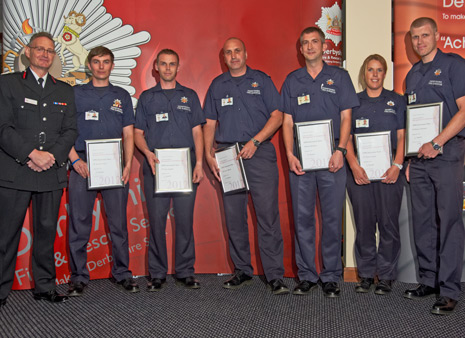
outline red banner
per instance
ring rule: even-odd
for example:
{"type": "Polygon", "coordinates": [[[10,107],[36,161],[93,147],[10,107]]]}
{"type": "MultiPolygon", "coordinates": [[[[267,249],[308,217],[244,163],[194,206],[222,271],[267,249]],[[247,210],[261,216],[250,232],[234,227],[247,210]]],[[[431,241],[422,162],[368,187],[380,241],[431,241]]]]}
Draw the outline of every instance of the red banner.
{"type": "MultiPolygon", "coordinates": [[[[221,55],[222,46],[227,37],[235,36],[244,40],[248,54],[248,66],[269,73],[279,90],[288,73],[304,65],[299,49],[299,35],[304,27],[318,25],[325,32],[328,44],[325,59],[329,64],[342,65],[342,4],[340,0],[296,1],[289,2],[260,0],[254,1],[239,0],[233,3],[223,0],[212,2],[207,0],[162,2],[158,0],[142,0],[135,3],[124,1],[77,0],[71,6],[67,0],[57,0],[55,17],[48,17],[53,13],[45,8],[38,9],[36,0],[22,0],[24,11],[16,14],[13,0],[4,0],[4,21],[11,24],[4,28],[5,45],[3,53],[8,53],[3,66],[5,70],[17,71],[25,67],[18,59],[32,32],[48,29],[57,39],[57,56],[55,70],[71,84],[78,84],[87,81],[83,63],[73,70],[75,62],[79,63],[79,55],[67,46],[69,38],[76,38],[87,51],[98,44],[104,44],[115,53],[115,68],[110,79],[113,84],[123,86],[136,98],[145,90],[156,84],[156,73],[153,68],[153,60],[160,49],[171,48],[180,54],[180,69],[177,80],[182,84],[196,90],[202,102],[212,79],[226,70],[221,55]],[[63,36],[71,33],[67,41],[63,36]]],[[[194,221],[194,231],[196,247],[196,273],[232,273],[233,266],[228,253],[227,234],[222,206],[221,188],[205,165],[206,177],[198,187],[194,221]]],[[[147,275],[147,251],[149,232],[149,223],[141,181],[143,157],[137,152],[131,174],[128,210],[129,248],[131,254],[130,267],[134,275],[147,275]]],[[[280,177],[279,196],[280,219],[284,241],[286,277],[296,275],[291,204],[288,177],[288,167],[280,132],[272,140],[277,150],[280,177]]],[[[110,277],[111,253],[108,246],[109,238],[102,202],[99,197],[94,208],[93,230],[88,246],[88,266],[92,279],[110,277]]],[[[69,261],[67,247],[67,196],[65,192],[63,199],[57,229],[56,251],[57,283],[66,283],[69,279],[69,261]]],[[[28,212],[19,249],[14,289],[31,288],[30,267],[31,236],[29,232],[30,216],[28,212]]],[[[256,238],[256,218],[249,202],[249,234],[254,269],[256,274],[262,274],[256,238]]],[[[174,214],[169,212],[166,231],[169,257],[170,274],[173,270],[172,225],[170,221],[174,214]]]]}

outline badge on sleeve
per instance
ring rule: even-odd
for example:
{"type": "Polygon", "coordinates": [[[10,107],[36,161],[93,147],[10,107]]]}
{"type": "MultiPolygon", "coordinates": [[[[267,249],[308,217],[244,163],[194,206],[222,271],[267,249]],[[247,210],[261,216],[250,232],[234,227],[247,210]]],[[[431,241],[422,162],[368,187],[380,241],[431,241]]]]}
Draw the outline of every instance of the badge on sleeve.
{"type": "Polygon", "coordinates": [[[310,103],[310,96],[308,93],[307,95],[299,96],[298,99],[298,105],[300,105],[310,103]]]}
{"type": "Polygon", "coordinates": [[[91,120],[98,121],[99,119],[99,112],[97,112],[93,110],[89,111],[88,110],[85,114],[85,120],[91,120]]]}
{"type": "Polygon", "coordinates": [[[408,95],[408,104],[411,104],[416,102],[416,93],[413,93],[412,91],[412,93],[408,95]]]}
{"type": "Polygon", "coordinates": [[[224,106],[233,105],[233,97],[229,97],[221,99],[221,106],[224,106]]]}
{"type": "Polygon", "coordinates": [[[369,126],[369,119],[357,119],[356,122],[356,128],[368,128],[369,126]]]}
{"type": "Polygon", "coordinates": [[[156,114],[156,122],[160,122],[167,121],[169,120],[168,113],[159,113],[161,114],[156,114]]]}

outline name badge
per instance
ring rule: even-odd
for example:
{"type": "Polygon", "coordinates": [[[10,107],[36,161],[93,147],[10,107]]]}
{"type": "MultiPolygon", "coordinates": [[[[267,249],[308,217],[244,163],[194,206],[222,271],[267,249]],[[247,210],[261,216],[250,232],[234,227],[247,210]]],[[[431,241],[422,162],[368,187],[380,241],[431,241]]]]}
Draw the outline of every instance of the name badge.
{"type": "Polygon", "coordinates": [[[411,93],[413,94],[409,94],[408,97],[408,104],[411,104],[416,102],[416,93],[411,93]]]}
{"type": "Polygon", "coordinates": [[[87,111],[85,114],[85,120],[91,120],[98,121],[99,119],[99,112],[98,112],[91,110],[92,111],[87,111]]]}
{"type": "Polygon", "coordinates": [[[221,101],[221,105],[224,106],[233,105],[233,97],[228,97],[230,98],[223,98],[221,101]]]}
{"type": "Polygon", "coordinates": [[[37,105],[38,103],[38,101],[33,99],[27,98],[25,98],[25,103],[31,104],[33,105],[37,105]]]}
{"type": "Polygon", "coordinates": [[[300,105],[310,103],[310,95],[304,95],[306,96],[302,96],[298,97],[298,105],[300,105]]]}
{"type": "Polygon", "coordinates": [[[161,114],[156,114],[156,122],[160,122],[167,121],[169,120],[168,113],[159,113],[161,114]]]}
{"type": "Polygon", "coordinates": [[[369,126],[369,119],[357,119],[356,122],[356,128],[368,128],[369,126]]]}

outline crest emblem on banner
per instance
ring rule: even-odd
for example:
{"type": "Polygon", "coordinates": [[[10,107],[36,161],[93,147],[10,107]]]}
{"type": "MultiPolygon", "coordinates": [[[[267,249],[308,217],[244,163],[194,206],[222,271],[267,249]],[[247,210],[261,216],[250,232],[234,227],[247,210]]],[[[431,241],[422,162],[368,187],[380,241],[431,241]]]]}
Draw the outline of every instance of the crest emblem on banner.
{"type": "Polygon", "coordinates": [[[150,41],[151,35],[145,31],[134,33],[133,27],[129,25],[123,25],[121,18],[113,18],[103,5],[104,0],[78,0],[71,3],[66,0],[57,0],[53,2],[53,11],[49,2],[46,3],[34,0],[21,0],[21,7],[17,6],[16,0],[4,0],[3,15],[9,18],[9,25],[4,25],[3,34],[4,39],[2,72],[24,71],[30,64],[24,54],[25,47],[33,34],[42,31],[48,32],[55,38],[57,54],[54,59],[50,71],[52,75],[72,85],[85,83],[90,81],[89,74],[86,70],[86,59],[89,52],[93,47],[104,46],[110,49],[115,55],[115,66],[111,76],[113,81],[128,91],[131,95],[135,95],[135,89],[131,84],[130,74],[137,64],[135,59],[141,55],[141,50],[137,47],[150,41]]]}
{"type": "Polygon", "coordinates": [[[332,7],[321,7],[322,14],[320,18],[315,24],[323,31],[325,35],[325,39],[331,40],[337,46],[342,40],[342,11],[340,7],[336,1],[332,7]]]}

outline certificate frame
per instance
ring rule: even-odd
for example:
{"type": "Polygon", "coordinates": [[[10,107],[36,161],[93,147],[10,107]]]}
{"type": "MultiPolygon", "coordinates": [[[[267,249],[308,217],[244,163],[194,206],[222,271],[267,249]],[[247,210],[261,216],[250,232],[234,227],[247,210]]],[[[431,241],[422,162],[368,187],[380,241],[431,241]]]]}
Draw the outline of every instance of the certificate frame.
{"type": "Polygon", "coordinates": [[[328,119],[326,120],[322,120],[302,122],[298,122],[294,124],[296,144],[296,151],[302,167],[302,171],[306,172],[329,169],[329,161],[334,151],[334,136],[332,119],[328,119]],[[317,148],[319,152],[324,152],[319,156],[314,156],[313,153],[317,148]],[[320,139],[322,135],[324,139],[320,139]]]}
{"type": "MultiPolygon", "coordinates": [[[[408,157],[418,155],[418,151],[422,144],[429,142],[442,131],[443,109],[443,102],[435,102],[437,103],[422,104],[408,105],[406,112],[406,126],[405,149],[405,156],[408,157]],[[433,116],[425,116],[431,121],[432,119],[433,124],[427,122],[429,121],[418,121],[418,114],[421,110],[425,113],[433,114],[433,116]],[[421,127],[423,123],[424,127],[421,127]]],[[[440,152],[442,155],[442,146],[440,152]]]]}
{"type": "Polygon", "coordinates": [[[381,177],[392,165],[392,156],[391,131],[383,131],[379,132],[363,133],[354,134],[357,152],[357,159],[360,165],[365,171],[370,181],[379,181],[385,179],[381,177]],[[380,149],[382,153],[378,153],[380,149]],[[376,152],[375,156],[372,155],[376,152]]]}
{"type": "Polygon", "coordinates": [[[85,140],[86,146],[86,155],[89,172],[89,176],[87,179],[87,186],[88,190],[98,190],[124,187],[124,183],[122,179],[123,169],[123,161],[122,138],[115,138],[113,139],[103,139],[85,140]]]}
{"type": "Polygon", "coordinates": [[[184,148],[155,148],[154,151],[155,155],[160,161],[160,163],[156,163],[155,167],[156,171],[154,183],[154,190],[155,194],[187,194],[193,192],[192,169],[190,151],[189,146],[184,148]],[[168,181],[173,173],[183,174],[175,180],[168,181]],[[163,160],[168,157],[171,157],[171,161],[166,165],[163,160]],[[167,178],[166,173],[170,173],[167,178]]]}
{"type": "Polygon", "coordinates": [[[245,191],[249,191],[249,186],[244,167],[242,158],[236,159],[240,152],[240,148],[238,142],[233,145],[217,149],[215,153],[215,158],[220,169],[219,173],[221,180],[222,187],[224,195],[232,194],[245,191]]]}

